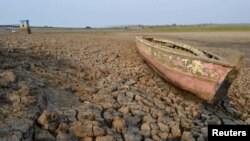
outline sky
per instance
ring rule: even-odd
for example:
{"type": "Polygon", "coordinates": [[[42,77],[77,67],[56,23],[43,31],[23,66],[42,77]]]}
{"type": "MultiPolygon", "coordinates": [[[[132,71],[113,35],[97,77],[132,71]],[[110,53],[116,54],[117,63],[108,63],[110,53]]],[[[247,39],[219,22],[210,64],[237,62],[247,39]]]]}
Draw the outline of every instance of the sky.
{"type": "Polygon", "coordinates": [[[183,24],[192,24],[215,23],[223,24],[224,23],[250,23],[250,0],[1,0],[0,5],[0,25],[7,24],[18,24],[21,19],[29,19],[32,26],[44,26],[77,27],[83,27],[87,26],[96,27],[103,27],[119,25],[133,25],[137,24],[150,25],[183,24]]]}

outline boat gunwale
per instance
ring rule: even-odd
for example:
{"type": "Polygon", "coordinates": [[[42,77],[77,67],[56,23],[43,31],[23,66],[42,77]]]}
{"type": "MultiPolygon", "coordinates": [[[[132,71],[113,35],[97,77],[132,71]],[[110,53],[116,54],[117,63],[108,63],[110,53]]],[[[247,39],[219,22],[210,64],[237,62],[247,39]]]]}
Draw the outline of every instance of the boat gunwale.
{"type": "MultiPolygon", "coordinates": [[[[173,49],[168,49],[162,48],[162,45],[159,45],[155,43],[153,43],[145,39],[141,36],[136,36],[136,39],[143,43],[144,44],[148,45],[149,46],[158,50],[160,50],[164,52],[168,52],[168,53],[180,56],[188,57],[194,59],[201,60],[206,62],[213,63],[221,65],[228,67],[234,68],[235,66],[235,65],[228,63],[230,62],[226,62],[223,60],[216,60],[208,58],[207,58],[200,56],[194,56],[189,54],[178,52],[173,49]]],[[[167,41],[169,40],[159,40],[167,43],[168,43],[167,41]]],[[[175,42],[171,41],[171,44],[175,44],[175,42]]],[[[218,56],[216,55],[215,55],[216,57],[218,56]]]]}

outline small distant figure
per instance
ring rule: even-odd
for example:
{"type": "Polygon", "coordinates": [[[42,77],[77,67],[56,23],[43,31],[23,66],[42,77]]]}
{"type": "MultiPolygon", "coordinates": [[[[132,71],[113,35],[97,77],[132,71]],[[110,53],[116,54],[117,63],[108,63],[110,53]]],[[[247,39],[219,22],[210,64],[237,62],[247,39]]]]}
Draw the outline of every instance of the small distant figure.
{"type": "Polygon", "coordinates": [[[21,22],[20,27],[20,33],[29,34],[31,34],[31,29],[29,25],[29,20],[20,20],[20,24],[21,22]]]}

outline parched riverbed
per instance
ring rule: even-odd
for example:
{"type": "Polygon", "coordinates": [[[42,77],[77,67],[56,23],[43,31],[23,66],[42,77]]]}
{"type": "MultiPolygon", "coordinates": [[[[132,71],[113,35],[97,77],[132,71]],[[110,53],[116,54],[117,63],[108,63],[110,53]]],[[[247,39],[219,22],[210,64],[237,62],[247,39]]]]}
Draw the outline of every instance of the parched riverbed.
{"type": "Polygon", "coordinates": [[[0,140],[7,141],[29,141],[33,140],[42,141],[76,141],[80,140],[93,141],[121,140],[130,141],[143,140],[147,141],[154,140],[165,140],[202,141],[207,139],[207,124],[250,124],[250,69],[249,65],[250,43],[250,33],[227,33],[183,33],[151,34],[153,35],[185,42],[196,46],[240,51],[246,53],[246,67],[242,68],[229,90],[225,90],[213,104],[209,104],[197,98],[188,92],[174,86],[160,77],[140,57],[135,47],[134,37],[135,33],[125,33],[97,31],[93,32],[71,33],[36,33],[26,36],[22,36],[18,34],[0,34],[0,140]]]}

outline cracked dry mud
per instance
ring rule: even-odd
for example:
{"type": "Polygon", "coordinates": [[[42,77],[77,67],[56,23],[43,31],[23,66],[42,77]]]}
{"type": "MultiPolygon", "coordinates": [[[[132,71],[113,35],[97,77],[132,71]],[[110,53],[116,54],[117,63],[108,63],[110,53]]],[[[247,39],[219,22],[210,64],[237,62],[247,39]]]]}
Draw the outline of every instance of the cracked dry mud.
{"type": "Polygon", "coordinates": [[[0,34],[0,140],[7,141],[29,141],[33,140],[42,141],[86,141],[114,141],[119,140],[132,141],[143,140],[147,141],[156,140],[166,140],[201,141],[207,139],[207,124],[250,124],[250,89],[250,71],[249,67],[243,68],[227,93],[226,89],[221,97],[212,104],[207,103],[165,81],[148,66],[137,53],[133,36],[129,34],[96,32],[86,33],[36,33],[30,36],[23,36],[15,34],[0,34]]]}

